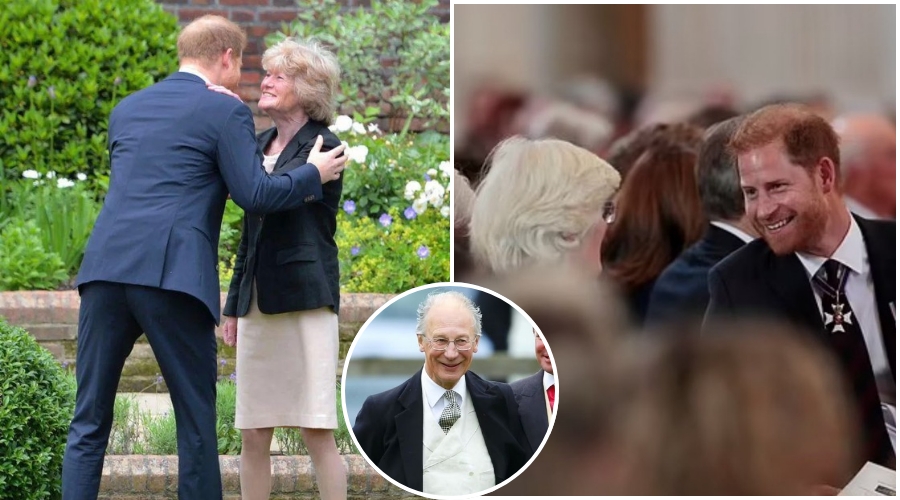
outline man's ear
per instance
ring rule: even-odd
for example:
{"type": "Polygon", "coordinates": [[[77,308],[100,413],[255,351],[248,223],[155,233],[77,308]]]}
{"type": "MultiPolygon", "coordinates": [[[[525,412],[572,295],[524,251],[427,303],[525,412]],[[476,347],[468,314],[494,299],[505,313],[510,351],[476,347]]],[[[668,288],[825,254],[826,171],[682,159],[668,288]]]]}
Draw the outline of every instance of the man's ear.
{"type": "Polygon", "coordinates": [[[837,167],[833,161],[827,157],[822,157],[816,166],[815,174],[817,182],[821,185],[823,193],[828,193],[837,189],[839,185],[838,172],[837,167]]]}
{"type": "Polygon", "coordinates": [[[424,336],[422,335],[417,335],[417,336],[419,347],[420,352],[425,352],[425,347],[424,336]]]}

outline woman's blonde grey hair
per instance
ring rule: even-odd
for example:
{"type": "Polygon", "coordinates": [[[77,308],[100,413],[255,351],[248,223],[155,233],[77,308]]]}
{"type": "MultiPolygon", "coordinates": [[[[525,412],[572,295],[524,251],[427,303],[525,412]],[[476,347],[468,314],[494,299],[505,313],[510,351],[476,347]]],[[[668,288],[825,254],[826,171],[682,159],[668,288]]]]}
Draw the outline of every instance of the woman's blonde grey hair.
{"type": "Polygon", "coordinates": [[[614,168],[591,152],[564,141],[552,139],[534,140],[514,137],[501,142],[489,156],[490,169],[477,188],[471,223],[471,249],[476,258],[494,273],[505,273],[526,265],[552,262],[580,246],[588,232],[600,220],[604,203],[611,199],[619,186],[620,176],[614,168]]]}
{"type": "Polygon", "coordinates": [[[304,111],[310,118],[330,125],[333,121],[336,110],[335,97],[338,91],[340,75],[340,67],[335,55],[315,40],[299,40],[292,38],[286,38],[264,51],[262,58],[262,66],[267,72],[278,71],[293,79],[295,93],[299,100],[304,111]]]}

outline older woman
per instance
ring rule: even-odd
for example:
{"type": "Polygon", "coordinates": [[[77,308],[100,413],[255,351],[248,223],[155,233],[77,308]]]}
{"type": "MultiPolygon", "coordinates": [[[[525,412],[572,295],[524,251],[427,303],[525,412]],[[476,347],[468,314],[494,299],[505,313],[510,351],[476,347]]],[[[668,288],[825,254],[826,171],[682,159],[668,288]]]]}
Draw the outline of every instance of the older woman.
{"type": "MultiPolygon", "coordinates": [[[[267,499],[271,489],[270,447],[275,427],[298,427],[312,459],[322,499],[346,498],[346,472],[334,440],[333,429],[337,428],[336,395],[336,376],[338,350],[339,266],[334,236],[342,179],[323,184],[323,198],[297,209],[268,215],[245,213],[243,232],[225,307],[224,342],[237,346],[237,397],[235,426],[242,430],[241,477],[242,499],[267,499]]],[[[264,166],[269,173],[280,173],[303,165],[318,135],[324,138],[324,149],[336,148],[341,142],[327,129],[335,111],[334,102],[340,71],[334,56],[317,44],[286,39],[265,51],[261,62],[267,73],[262,82],[258,108],[269,115],[276,126],[260,134],[257,141],[264,154],[264,166]]]]}
{"type": "Polygon", "coordinates": [[[531,140],[515,137],[503,141],[491,155],[491,168],[478,187],[471,220],[471,249],[477,260],[494,274],[505,274],[527,265],[554,263],[563,260],[594,273],[601,271],[600,246],[607,228],[615,214],[612,198],[618,188],[620,177],[614,168],[591,152],[561,140],[531,140]]]}

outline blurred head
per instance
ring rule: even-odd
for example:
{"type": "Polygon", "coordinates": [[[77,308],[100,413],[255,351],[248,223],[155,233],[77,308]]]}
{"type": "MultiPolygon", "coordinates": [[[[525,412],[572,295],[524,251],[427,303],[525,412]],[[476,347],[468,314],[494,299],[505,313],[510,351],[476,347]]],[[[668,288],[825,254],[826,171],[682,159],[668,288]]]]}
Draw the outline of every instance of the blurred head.
{"type": "Polygon", "coordinates": [[[543,371],[552,374],[554,373],[552,363],[546,345],[536,330],[533,331],[535,342],[535,351],[536,357],[543,371]]]}
{"type": "Polygon", "coordinates": [[[340,77],[340,68],[335,56],[315,40],[299,41],[292,38],[286,38],[266,50],[262,57],[262,65],[267,74],[261,84],[261,95],[258,105],[261,110],[271,113],[293,114],[301,111],[311,119],[330,124],[334,117],[336,104],[335,99],[340,77]]]}
{"type": "Polygon", "coordinates": [[[490,170],[478,187],[471,220],[471,247],[476,258],[494,273],[506,273],[526,265],[567,260],[595,275],[600,269],[600,247],[607,225],[603,210],[610,211],[609,203],[619,185],[619,175],[611,166],[589,151],[560,140],[531,140],[515,137],[502,142],[492,154],[490,170]]]}
{"type": "Polygon", "coordinates": [[[807,336],[784,325],[760,323],[711,325],[711,333],[678,332],[650,337],[638,337],[619,354],[632,371],[619,388],[620,401],[613,420],[614,452],[626,472],[610,494],[649,495],[797,495],[813,493],[817,485],[844,486],[854,474],[858,448],[855,415],[845,382],[829,354],[807,336]]]}
{"type": "Polygon", "coordinates": [[[686,122],[703,129],[707,129],[717,124],[737,117],[740,113],[731,107],[726,105],[716,104],[703,107],[688,118],[686,122]]]}
{"type": "Polygon", "coordinates": [[[242,29],[234,23],[222,17],[213,15],[205,15],[193,21],[183,28],[178,38],[177,45],[179,62],[183,65],[190,64],[199,66],[206,70],[206,75],[213,83],[235,90],[240,82],[242,52],[247,40],[246,35],[242,29]]]}
{"type": "Polygon", "coordinates": [[[609,425],[610,398],[620,380],[617,369],[619,346],[623,339],[633,334],[623,303],[606,281],[558,264],[524,269],[513,274],[494,278],[484,285],[505,296],[529,315],[552,348],[557,380],[561,377],[564,381],[557,391],[560,408],[552,432],[534,463],[512,482],[496,493],[505,496],[530,495],[544,496],[567,495],[596,495],[603,491],[602,485],[618,467],[615,458],[607,453],[609,425]]]}
{"type": "Polygon", "coordinates": [[[698,192],[695,167],[702,139],[702,131],[697,127],[679,126],[664,129],[651,141],[626,178],[616,199],[618,216],[607,233],[603,246],[604,265],[612,278],[629,292],[653,280],[685,249],[701,237],[706,225],[698,192]]]}
{"type": "Polygon", "coordinates": [[[896,132],[893,124],[881,115],[849,115],[840,117],[833,122],[833,126],[840,139],[840,160],[844,193],[861,203],[882,217],[894,218],[896,211],[896,132]]]}
{"type": "Polygon", "coordinates": [[[699,192],[704,213],[708,219],[727,222],[735,225],[752,235],[756,236],[756,231],[745,215],[743,193],[741,189],[736,157],[728,146],[741,121],[741,117],[735,117],[707,128],[698,159],[697,175],[699,192]]]}
{"type": "Polygon", "coordinates": [[[425,373],[436,383],[447,390],[452,389],[469,368],[473,354],[477,352],[478,340],[481,334],[481,312],[468,297],[458,292],[432,293],[419,305],[416,332],[420,349],[425,355],[425,373]]]}
{"type": "Polygon", "coordinates": [[[616,140],[610,147],[607,157],[608,162],[619,171],[624,180],[640,157],[646,152],[650,145],[662,141],[666,142],[685,143],[699,142],[699,137],[702,132],[696,126],[685,123],[655,123],[636,129],[627,135],[616,140]]]}
{"type": "Polygon", "coordinates": [[[800,251],[827,256],[831,256],[835,230],[839,232],[837,243],[841,240],[847,227],[835,227],[829,232],[829,219],[846,213],[839,189],[840,161],[837,136],[829,124],[821,117],[802,105],[770,105],[753,113],[744,120],[732,139],[731,148],[737,156],[746,212],[756,229],[776,254],[782,255],[800,251]]]}

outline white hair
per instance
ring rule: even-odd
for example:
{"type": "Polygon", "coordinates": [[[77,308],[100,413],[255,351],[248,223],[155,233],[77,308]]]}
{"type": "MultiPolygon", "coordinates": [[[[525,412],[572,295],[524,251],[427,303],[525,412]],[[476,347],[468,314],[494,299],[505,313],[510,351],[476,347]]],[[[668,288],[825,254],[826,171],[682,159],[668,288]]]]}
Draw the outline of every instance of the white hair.
{"type": "Polygon", "coordinates": [[[579,247],[590,230],[600,219],[604,203],[612,198],[620,184],[620,176],[612,166],[591,152],[566,142],[553,139],[535,140],[513,137],[502,142],[491,154],[492,166],[477,189],[471,223],[471,249],[476,258],[494,273],[504,273],[528,264],[557,262],[562,256],[579,247]]]}
{"type": "Polygon", "coordinates": [[[443,291],[429,294],[425,300],[418,307],[417,312],[416,335],[426,335],[426,327],[425,323],[428,314],[434,305],[440,302],[448,300],[455,300],[470,312],[473,319],[475,336],[478,337],[482,335],[482,313],[472,300],[462,293],[455,291],[443,291]]]}

